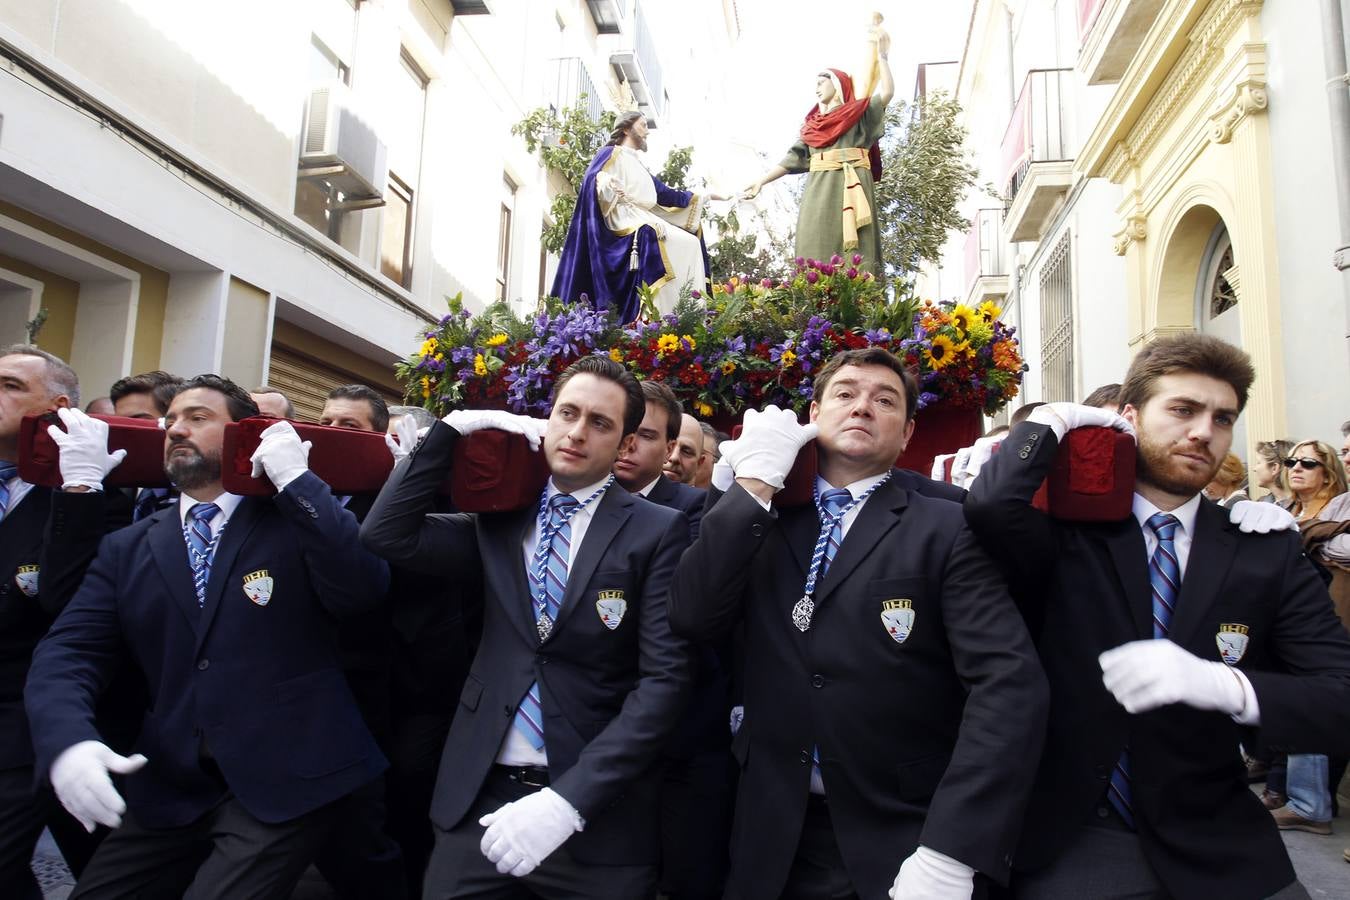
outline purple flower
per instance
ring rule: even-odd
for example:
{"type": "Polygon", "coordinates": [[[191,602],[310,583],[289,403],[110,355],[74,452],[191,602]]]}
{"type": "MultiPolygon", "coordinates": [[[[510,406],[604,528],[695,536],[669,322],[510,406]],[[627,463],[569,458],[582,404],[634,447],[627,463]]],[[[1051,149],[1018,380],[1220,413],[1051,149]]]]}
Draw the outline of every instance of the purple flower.
{"type": "Polygon", "coordinates": [[[856,268],[851,267],[847,270],[846,274],[849,279],[854,279],[858,277],[858,272],[856,268]]]}
{"type": "Polygon", "coordinates": [[[874,344],[878,344],[888,342],[891,338],[891,334],[888,329],[884,328],[867,330],[864,335],[868,342],[874,344]]]}
{"type": "Polygon", "coordinates": [[[932,404],[939,402],[941,398],[938,394],[926,391],[920,393],[918,400],[918,408],[922,409],[932,404]]]}
{"type": "Polygon", "coordinates": [[[699,290],[691,290],[691,297],[694,299],[700,299],[702,295],[699,290]]]}
{"type": "Polygon", "coordinates": [[[801,256],[797,256],[795,259],[795,265],[800,268],[805,266],[807,264],[807,260],[801,256]]]}
{"type": "Polygon", "coordinates": [[[766,277],[761,280],[761,286],[765,288],[773,288],[773,283],[771,279],[766,277]]]}
{"type": "Polygon", "coordinates": [[[586,292],[582,292],[579,296],[580,303],[584,304],[589,303],[589,297],[586,292]]]}
{"type": "Polygon", "coordinates": [[[734,352],[744,352],[746,349],[746,342],[742,336],[738,335],[726,340],[726,350],[734,352]]]}
{"type": "Polygon", "coordinates": [[[820,275],[813,269],[806,273],[806,279],[810,284],[814,284],[818,282],[820,275]]]}
{"type": "Polygon", "coordinates": [[[856,253],[852,255],[851,261],[854,266],[857,266],[861,264],[863,260],[863,258],[861,254],[856,253]]]}
{"type": "Polygon", "coordinates": [[[831,266],[839,266],[843,261],[842,257],[837,254],[833,254],[830,259],[829,262],[831,266]]]}

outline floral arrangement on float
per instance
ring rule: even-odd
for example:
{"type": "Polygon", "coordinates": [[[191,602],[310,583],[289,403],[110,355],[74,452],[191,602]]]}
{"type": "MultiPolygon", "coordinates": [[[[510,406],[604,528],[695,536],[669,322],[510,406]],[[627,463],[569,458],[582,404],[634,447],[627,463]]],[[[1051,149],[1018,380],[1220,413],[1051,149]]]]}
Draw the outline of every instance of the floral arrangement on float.
{"type": "Polygon", "coordinates": [[[856,269],[862,258],[835,256],[826,261],[797,258],[790,277],[780,280],[733,277],[712,287],[710,296],[690,290],[672,313],[623,324],[583,303],[569,305],[548,297],[533,316],[522,318],[500,303],[475,316],[463,308],[461,296],[450,299],[448,314],[421,335],[421,346],[396,368],[409,403],[419,404],[440,415],[456,408],[500,408],[527,414],[546,414],[552,382],[568,365],[586,354],[605,353],[643,379],[665,380],[693,415],[716,422],[735,421],[744,410],[773,404],[804,413],[812,399],[814,372],[838,351],[879,345],[904,358],[920,378],[920,410],[934,407],[993,415],[1017,394],[1025,370],[1014,329],[1000,321],[1001,309],[989,301],[976,308],[960,304],[936,304],[911,298],[889,299],[870,273],[856,269]]]}

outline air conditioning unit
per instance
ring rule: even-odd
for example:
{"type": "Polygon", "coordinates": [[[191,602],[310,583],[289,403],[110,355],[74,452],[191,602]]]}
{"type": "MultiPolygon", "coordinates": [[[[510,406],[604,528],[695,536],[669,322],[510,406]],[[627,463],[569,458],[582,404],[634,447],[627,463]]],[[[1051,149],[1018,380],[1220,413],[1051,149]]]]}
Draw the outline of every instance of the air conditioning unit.
{"type": "Polygon", "coordinates": [[[351,94],[344,85],[334,84],[313,89],[306,105],[303,141],[300,157],[301,174],[325,179],[351,200],[368,200],[382,197],[387,178],[387,148],[378,138],[372,126],[354,110],[351,94]]]}

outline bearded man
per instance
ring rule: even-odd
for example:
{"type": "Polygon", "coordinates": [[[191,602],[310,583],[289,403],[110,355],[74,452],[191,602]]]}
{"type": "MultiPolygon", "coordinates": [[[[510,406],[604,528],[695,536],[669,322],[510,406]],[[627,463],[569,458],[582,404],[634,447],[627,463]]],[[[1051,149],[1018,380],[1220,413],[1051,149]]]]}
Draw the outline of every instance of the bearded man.
{"type": "Polygon", "coordinates": [[[1247,786],[1239,744],[1339,755],[1350,753],[1350,641],[1293,530],[1250,533],[1241,508],[1228,512],[1200,496],[1226,454],[1255,373],[1246,353],[1209,335],[1187,334],[1157,340],[1138,353],[1119,392],[1120,414],[1068,403],[1043,404],[1013,430],[979,474],[964,508],[971,528],[1004,568],[1039,650],[1052,690],[1047,739],[1014,863],[1013,895],[1022,898],[1218,897],[1232,898],[1305,897],[1271,815],[1247,786]],[[1078,523],[1053,520],[1030,505],[1067,431],[1082,425],[1112,425],[1137,437],[1137,473],[1132,516],[1118,522],[1078,523]]]}
{"type": "Polygon", "coordinates": [[[596,154],[584,177],[551,294],[569,302],[589,302],[598,310],[616,309],[621,323],[633,322],[642,312],[639,288],[643,286],[654,292],[654,310],[662,314],[672,312],[682,290],[707,291],[709,264],[702,236],[701,217],[705,201],[728,199],[720,194],[701,195],[668,187],[648,170],[638,154],[647,150],[648,120],[638,112],[628,112],[617,121],[608,143],[596,154]]]}

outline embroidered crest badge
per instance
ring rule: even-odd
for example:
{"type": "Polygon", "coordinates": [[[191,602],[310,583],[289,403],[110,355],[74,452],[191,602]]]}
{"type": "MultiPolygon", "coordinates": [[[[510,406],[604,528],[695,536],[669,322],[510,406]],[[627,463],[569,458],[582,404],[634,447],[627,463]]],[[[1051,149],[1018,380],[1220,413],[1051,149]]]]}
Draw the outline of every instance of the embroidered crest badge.
{"type": "Polygon", "coordinates": [[[898,643],[903,643],[909,636],[913,628],[915,620],[915,612],[910,599],[893,599],[883,601],[881,615],[882,623],[890,637],[898,643]]]}
{"type": "Polygon", "coordinates": [[[39,588],[39,565],[20,565],[17,570],[14,579],[16,585],[27,597],[32,598],[38,594],[39,588]]]}
{"type": "Polygon", "coordinates": [[[601,621],[607,629],[612,631],[618,628],[626,614],[627,604],[622,590],[605,590],[599,592],[596,604],[596,609],[601,621]]]}
{"type": "Polygon", "coordinates": [[[1216,636],[1216,641],[1222,660],[1231,666],[1236,664],[1242,659],[1249,642],[1249,629],[1246,625],[1234,623],[1222,623],[1216,636]]]}
{"type": "Polygon", "coordinates": [[[263,569],[245,575],[243,581],[243,591],[252,602],[261,607],[265,607],[270,602],[274,586],[272,578],[267,570],[263,569]]]}

